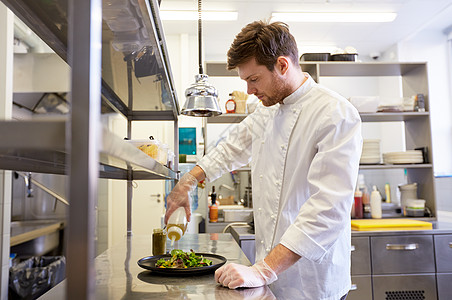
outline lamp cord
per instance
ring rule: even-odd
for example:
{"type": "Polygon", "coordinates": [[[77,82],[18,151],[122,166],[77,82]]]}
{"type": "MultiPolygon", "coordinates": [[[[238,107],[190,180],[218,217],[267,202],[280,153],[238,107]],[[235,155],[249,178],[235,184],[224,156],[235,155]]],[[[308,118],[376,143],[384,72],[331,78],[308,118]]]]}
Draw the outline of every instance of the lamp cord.
{"type": "Polygon", "coordinates": [[[203,74],[202,57],[202,19],[201,4],[202,0],[198,0],[198,43],[199,67],[199,74],[203,74]]]}

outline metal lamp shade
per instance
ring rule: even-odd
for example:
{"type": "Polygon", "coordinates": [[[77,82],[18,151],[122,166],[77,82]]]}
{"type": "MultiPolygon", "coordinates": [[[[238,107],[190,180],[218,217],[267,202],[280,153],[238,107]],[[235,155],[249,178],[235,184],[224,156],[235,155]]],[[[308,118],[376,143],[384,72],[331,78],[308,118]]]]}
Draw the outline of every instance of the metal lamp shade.
{"type": "Polygon", "coordinates": [[[208,76],[204,74],[199,74],[195,76],[196,83],[191,86],[185,91],[186,101],[181,111],[181,114],[190,116],[203,117],[207,117],[216,116],[222,114],[221,110],[218,103],[218,95],[217,91],[213,86],[209,84],[207,80],[208,76]]]}

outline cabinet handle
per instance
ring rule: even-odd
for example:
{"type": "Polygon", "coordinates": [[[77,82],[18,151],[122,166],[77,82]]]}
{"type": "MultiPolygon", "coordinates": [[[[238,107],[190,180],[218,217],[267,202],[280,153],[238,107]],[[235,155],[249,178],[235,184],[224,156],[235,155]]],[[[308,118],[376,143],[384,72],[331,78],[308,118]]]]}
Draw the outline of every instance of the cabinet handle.
{"type": "MultiPolygon", "coordinates": [[[[351,245],[351,252],[352,252],[356,250],[354,245],[351,245]]],[[[450,243],[451,245],[452,245],[452,243],[450,243]]],[[[452,246],[451,246],[451,247],[452,247],[452,246]]]]}
{"type": "Polygon", "coordinates": [[[350,291],[358,290],[357,289],[357,285],[352,283],[351,286],[350,291]]]}
{"type": "Polygon", "coordinates": [[[415,244],[386,244],[386,249],[389,250],[414,250],[419,248],[419,246],[416,242],[415,244]]]}

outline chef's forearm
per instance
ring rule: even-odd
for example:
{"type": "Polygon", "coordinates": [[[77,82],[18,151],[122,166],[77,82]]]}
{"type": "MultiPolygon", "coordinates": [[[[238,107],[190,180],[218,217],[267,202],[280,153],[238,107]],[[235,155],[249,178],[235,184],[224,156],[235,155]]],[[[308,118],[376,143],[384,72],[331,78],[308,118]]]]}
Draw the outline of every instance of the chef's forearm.
{"type": "Polygon", "coordinates": [[[267,264],[277,275],[281,273],[287,269],[291,266],[301,258],[301,256],[293,252],[286,247],[279,243],[264,259],[267,264]]]}
{"type": "Polygon", "coordinates": [[[198,181],[199,182],[205,179],[206,177],[206,175],[204,171],[200,166],[196,165],[189,173],[195,177],[198,181]]]}

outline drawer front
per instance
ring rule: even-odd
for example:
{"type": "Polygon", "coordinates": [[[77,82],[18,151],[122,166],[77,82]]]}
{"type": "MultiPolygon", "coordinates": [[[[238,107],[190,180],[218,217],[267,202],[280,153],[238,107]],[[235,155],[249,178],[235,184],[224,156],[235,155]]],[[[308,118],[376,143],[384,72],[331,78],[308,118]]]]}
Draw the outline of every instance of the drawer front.
{"type": "Polygon", "coordinates": [[[435,251],[436,256],[436,260],[437,272],[452,273],[452,235],[434,235],[435,251]]]}
{"type": "Polygon", "coordinates": [[[376,237],[371,237],[372,266],[373,274],[379,275],[388,274],[411,273],[435,273],[435,266],[433,244],[433,237],[430,235],[411,235],[409,236],[398,236],[376,237]]]}
{"type": "Polygon", "coordinates": [[[421,275],[376,275],[372,277],[373,291],[373,300],[395,300],[418,299],[437,299],[435,274],[423,274],[421,275]]]}
{"type": "Polygon", "coordinates": [[[441,300],[448,300],[452,299],[452,284],[451,286],[452,280],[452,273],[448,274],[437,274],[438,299],[441,300]]]}
{"type": "Polygon", "coordinates": [[[346,299],[349,300],[372,300],[372,280],[370,275],[366,276],[352,276],[351,279],[352,283],[352,287],[350,290],[346,299]]]}
{"type": "Polygon", "coordinates": [[[351,275],[371,275],[370,252],[370,237],[355,237],[351,239],[352,252],[351,250],[351,275]]]}

